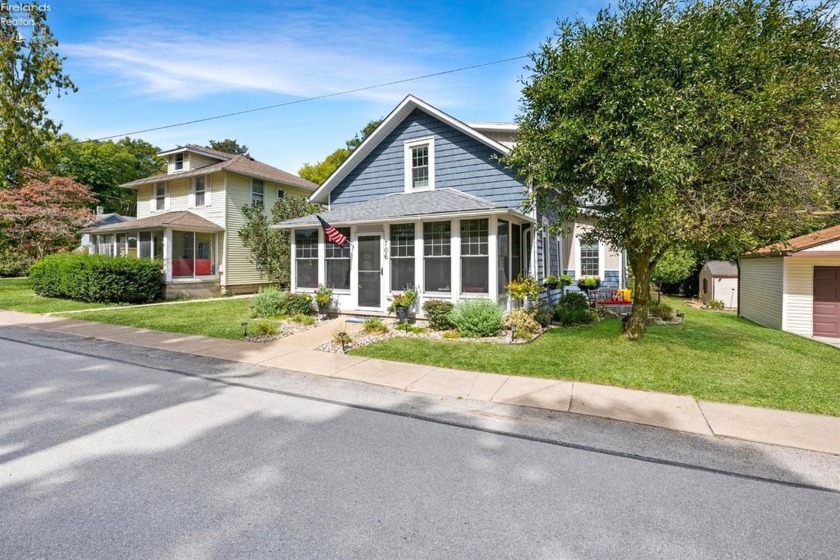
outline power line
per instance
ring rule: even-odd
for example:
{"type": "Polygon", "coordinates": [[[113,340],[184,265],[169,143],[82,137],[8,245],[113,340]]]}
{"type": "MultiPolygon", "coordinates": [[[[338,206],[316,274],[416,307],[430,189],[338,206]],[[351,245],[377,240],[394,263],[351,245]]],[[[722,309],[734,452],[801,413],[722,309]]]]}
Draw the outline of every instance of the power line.
{"type": "Polygon", "coordinates": [[[317,96],[299,99],[282,103],[228,113],[145,129],[98,138],[94,141],[101,141],[138,134],[173,128],[251,113],[334,97],[418,80],[450,74],[527,58],[528,54],[454,69],[373,85],[317,96]]]}

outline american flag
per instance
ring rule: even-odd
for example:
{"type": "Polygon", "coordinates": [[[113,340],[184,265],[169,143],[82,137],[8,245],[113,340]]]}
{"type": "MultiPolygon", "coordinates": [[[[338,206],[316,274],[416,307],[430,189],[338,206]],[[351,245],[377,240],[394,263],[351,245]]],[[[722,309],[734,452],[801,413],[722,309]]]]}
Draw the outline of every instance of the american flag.
{"type": "Polygon", "coordinates": [[[327,240],[336,244],[340,246],[344,246],[347,242],[347,237],[340,232],[333,226],[329,224],[323,219],[319,216],[316,216],[321,224],[324,230],[325,235],[327,240]]]}

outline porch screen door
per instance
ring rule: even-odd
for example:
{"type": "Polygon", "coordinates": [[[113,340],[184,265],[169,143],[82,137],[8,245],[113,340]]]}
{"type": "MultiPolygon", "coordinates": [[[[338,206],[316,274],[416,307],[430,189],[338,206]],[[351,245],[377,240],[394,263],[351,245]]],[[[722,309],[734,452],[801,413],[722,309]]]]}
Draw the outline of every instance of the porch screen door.
{"type": "Polygon", "coordinates": [[[359,307],[381,308],[381,276],[382,272],[381,263],[380,236],[358,236],[358,303],[359,307]]]}

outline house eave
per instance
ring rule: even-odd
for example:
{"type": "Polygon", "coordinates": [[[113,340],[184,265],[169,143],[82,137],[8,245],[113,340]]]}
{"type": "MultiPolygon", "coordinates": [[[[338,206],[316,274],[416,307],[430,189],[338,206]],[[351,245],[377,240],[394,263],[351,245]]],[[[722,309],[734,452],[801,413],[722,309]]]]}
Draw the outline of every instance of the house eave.
{"type": "MultiPolygon", "coordinates": [[[[524,222],[535,223],[533,218],[515,210],[507,208],[440,213],[423,214],[368,220],[329,221],[331,226],[338,227],[344,227],[358,225],[370,225],[403,223],[422,221],[434,221],[460,218],[467,219],[494,216],[510,216],[524,222]]],[[[317,222],[308,224],[297,224],[289,225],[277,224],[270,226],[275,229],[312,229],[320,226],[317,222]]]]}

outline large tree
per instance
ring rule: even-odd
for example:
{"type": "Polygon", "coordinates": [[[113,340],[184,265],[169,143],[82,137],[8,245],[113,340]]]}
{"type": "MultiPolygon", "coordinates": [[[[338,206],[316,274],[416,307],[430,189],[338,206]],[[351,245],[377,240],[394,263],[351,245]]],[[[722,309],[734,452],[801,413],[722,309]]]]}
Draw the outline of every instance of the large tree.
{"type": "Polygon", "coordinates": [[[117,141],[82,141],[63,133],[51,144],[48,155],[45,159],[44,166],[51,174],[75,178],[79,182],[90,187],[99,199],[106,212],[115,212],[126,215],[136,215],[136,192],[118,187],[122,184],[161,173],[165,170],[165,161],[157,156],[159,148],[141,139],[124,138],[117,141]]]}
{"type": "Polygon", "coordinates": [[[209,147],[216,150],[231,154],[240,155],[247,155],[249,150],[247,146],[241,145],[235,139],[225,139],[220,141],[210,140],[209,143],[209,147]]]}
{"type": "Polygon", "coordinates": [[[330,154],[323,160],[312,164],[304,163],[298,171],[299,176],[319,185],[321,185],[349,156],[379,125],[383,119],[378,119],[369,122],[360,132],[355,134],[353,138],[345,142],[345,147],[339,148],[330,154]]]}
{"type": "Polygon", "coordinates": [[[54,50],[58,44],[46,22],[47,12],[33,2],[25,16],[33,22],[25,31],[18,30],[8,12],[2,12],[0,19],[0,101],[0,187],[18,183],[20,170],[37,166],[49,139],[59,130],[60,125],[49,118],[45,100],[51,93],[56,95],[77,90],[68,76],[63,73],[63,59],[54,50]]]}
{"type": "Polygon", "coordinates": [[[736,254],[793,230],[809,212],[828,206],[837,181],[827,173],[820,154],[827,141],[826,117],[837,115],[840,74],[840,45],[836,20],[827,6],[795,6],[783,0],[635,0],[620,2],[617,11],[601,10],[594,22],[566,21],[534,54],[524,86],[518,144],[506,161],[534,183],[532,204],[558,212],[558,221],[572,222],[581,212],[598,218],[593,237],[626,250],[635,283],[633,312],[624,327],[627,338],[637,339],[643,335],[650,299],[650,280],[658,262],[670,250],[704,248],[736,254]]]}
{"type": "Polygon", "coordinates": [[[262,205],[254,203],[242,207],[247,222],[238,232],[245,246],[250,252],[250,260],[267,279],[285,288],[290,286],[291,244],[290,230],[271,229],[271,225],[287,220],[315,213],[319,210],[318,206],[311,203],[304,197],[289,196],[278,200],[272,209],[270,219],[266,214],[262,205]]]}
{"type": "Polygon", "coordinates": [[[20,174],[23,185],[0,189],[0,254],[10,250],[33,261],[55,252],[72,249],[78,246],[80,229],[92,222],[94,215],[90,207],[96,201],[88,188],[66,177],[51,177],[33,170],[22,170],[20,174]]]}

